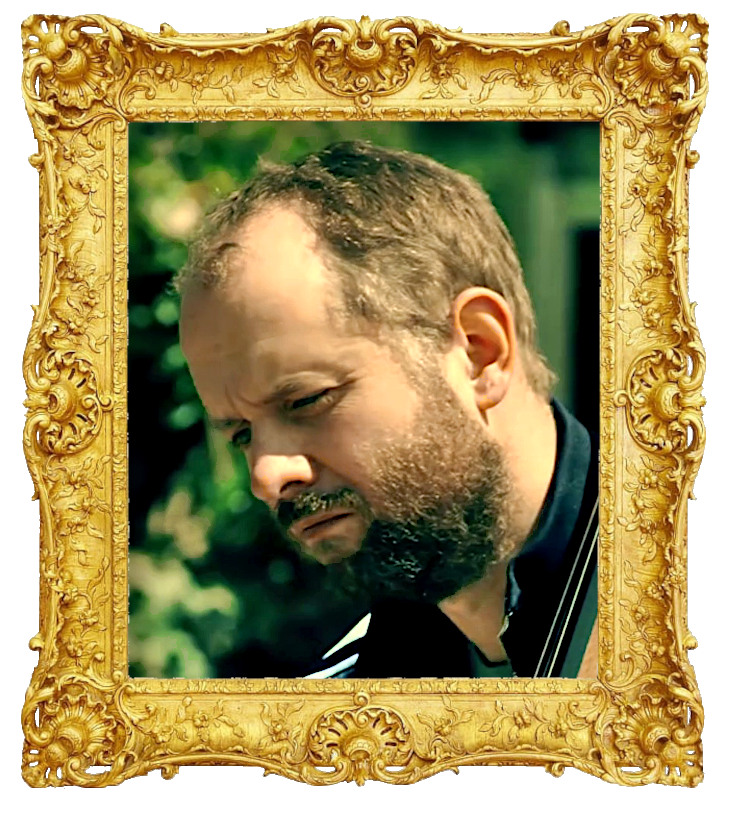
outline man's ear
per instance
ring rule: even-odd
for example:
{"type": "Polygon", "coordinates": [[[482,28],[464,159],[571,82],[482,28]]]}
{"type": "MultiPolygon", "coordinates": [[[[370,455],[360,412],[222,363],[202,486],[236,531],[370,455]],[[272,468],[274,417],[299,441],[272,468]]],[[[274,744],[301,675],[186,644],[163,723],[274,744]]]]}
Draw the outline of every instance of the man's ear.
{"type": "Polygon", "coordinates": [[[512,379],[517,346],[514,319],[506,300],[499,293],[486,288],[476,287],[467,289],[458,295],[452,305],[453,334],[455,342],[465,350],[468,362],[469,377],[474,387],[476,405],[481,412],[496,405],[504,398],[512,379]]]}

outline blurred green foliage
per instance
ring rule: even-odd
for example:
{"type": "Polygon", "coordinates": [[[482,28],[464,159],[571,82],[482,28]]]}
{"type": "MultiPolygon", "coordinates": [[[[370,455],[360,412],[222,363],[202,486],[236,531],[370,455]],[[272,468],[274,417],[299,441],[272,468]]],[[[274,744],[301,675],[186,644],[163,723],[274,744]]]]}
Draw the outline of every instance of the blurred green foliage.
{"type": "Polygon", "coordinates": [[[250,495],[245,460],[209,429],[178,343],[178,301],[167,285],[187,256],[186,243],[205,211],[247,179],[260,158],[288,162],[334,141],[359,138],[428,154],[439,161],[476,177],[489,193],[517,243],[538,317],[541,345],[561,378],[557,395],[573,409],[578,389],[592,386],[595,372],[582,361],[578,314],[586,285],[598,271],[598,252],[584,255],[572,235],[596,232],[599,219],[598,125],[589,123],[245,122],[241,123],[139,123],[130,125],[129,276],[130,670],[132,676],[182,677],[299,676],[365,611],[330,592],[321,565],[307,562],[277,535],[263,506],[250,495]]]}

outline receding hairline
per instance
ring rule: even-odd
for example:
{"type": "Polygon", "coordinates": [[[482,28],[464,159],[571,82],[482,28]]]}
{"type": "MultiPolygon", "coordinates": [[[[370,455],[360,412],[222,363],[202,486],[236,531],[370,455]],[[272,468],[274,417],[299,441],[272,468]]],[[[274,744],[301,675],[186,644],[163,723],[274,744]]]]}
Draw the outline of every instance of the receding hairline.
{"type": "Polygon", "coordinates": [[[312,251],[323,261],[328,271],[332,271],[328,262],[332,249],[326,246],[316,225],[311,222],[309,204],[297,194],[258,202],[251,210],[232,223],[222,223],[202,231],[195,239],[207,245],[206,251],[200,255],[197,269],[189,269],[187,274],[180,275],[173,280],[174,289],[180,295],[194,283],[199,284],[201,289],[213,289],[221,287],[233,276],[233,250],[244,251],[249,250],[249,229],[260,217],[281,212],[294,214],[301,220],[312,240],[308,247],[312,251]]]}
{"type": "Polygon", "coordinates": [[[325,312],[333,328],[349,336],[364,336],[387,345],[391,344],[389,331],[384,342],[381,338],[386,334],[388,327],[354,313],[343,297],[341,286],[341,274],[336,266],[342,261],[323,239],[317,227],[309,220],[310,204],[296,196],[262,201],[235,223],[223,225],[208,236],[211,246],[205,259],[204,274],[189,275],[182,280],[177,290],[182,302],[187,294],[194,292],[228,292],[238,276],[249,272],[239,268],[239,253],[249,253],[250,236],[249,231],[260,218],[278,216],[282,213],[296,216],[305,228],[305,235],[309,238],[305,246],[320,261],[327,286],[324,300],[325,312]]]}

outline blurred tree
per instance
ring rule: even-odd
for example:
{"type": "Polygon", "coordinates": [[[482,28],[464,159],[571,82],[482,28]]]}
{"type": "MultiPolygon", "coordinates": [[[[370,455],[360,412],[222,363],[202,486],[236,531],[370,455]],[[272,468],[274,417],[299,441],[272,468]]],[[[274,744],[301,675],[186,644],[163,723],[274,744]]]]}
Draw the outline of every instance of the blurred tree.
{"type": "MultiPolygon", "coordinates": [[[[365,611],[332,593],[322,567],[303,558],[277,534],[264,507],[251,496],[244,459],[208,428],[178,342],[178,301],[167,285],[187,256],[186,243],[202,217],[220,198],[242,185],[261,159],[288,162],[335,141],[359,138],[427,154],[441,162],[477,178],[489,194],[516,241],[538,317],[541,346],[560,376],[557,394],[568,406],[595,407],[598,394],[598,359],[579,366],[581,344],[575,328],[594,325],[577,317],[580,308],[595,314],[598,331],[598,305],[579,295],[586,275],[591,282],[598,276],[598,242],[583,239],[599,230],[599,127],[593,123],[418,122],[240,122],[236,123],[134,123],[129,127],[129,319],[130,671],[132,676],[187,677],[298,676],[365,611]],[[594,392],[593,404],[582,396],[594,392]]],[[[598,337],[589,337],[586,346],[592,348],[598,337]]]]}

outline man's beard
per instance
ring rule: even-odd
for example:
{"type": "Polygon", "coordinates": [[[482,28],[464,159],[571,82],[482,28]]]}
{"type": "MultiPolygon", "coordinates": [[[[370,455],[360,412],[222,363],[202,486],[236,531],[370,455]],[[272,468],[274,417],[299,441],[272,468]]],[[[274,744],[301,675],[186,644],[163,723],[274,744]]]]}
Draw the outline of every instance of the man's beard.
{"type": "MultiPolygon", "coordinates": [[[[305,493],[279,507],[277,519],[284,531],[298,519],[319,511],[354,510],[370,524],[359,551],[325,568],[334,573],[343,592],[349,595],[408,599],[436,604],[483,578],[490,566],[503,560],[514,550],[509,531],[510,484],[501,449],[463,409],[452,389],[440,374],[426,372],[421,393],[422,404],[412,436],[383,443],[371,452],[368,472],[372,473],[372,503],[354,489],[345,487],[328,494],[305,493]]],[[[324,545],[331,547],[331,538],[324,545]]]]}

